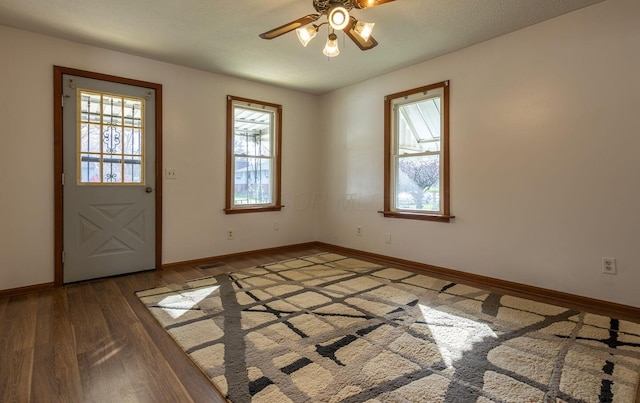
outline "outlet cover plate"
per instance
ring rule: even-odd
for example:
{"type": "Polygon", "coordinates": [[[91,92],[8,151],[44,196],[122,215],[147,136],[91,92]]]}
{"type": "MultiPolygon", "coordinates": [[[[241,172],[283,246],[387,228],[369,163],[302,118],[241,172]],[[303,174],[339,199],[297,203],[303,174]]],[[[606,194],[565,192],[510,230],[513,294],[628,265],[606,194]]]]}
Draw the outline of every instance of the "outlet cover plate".
{"type": "Polygon", "coordinates": [[[602,273],[606,274],[615,275],[617,274],[617,270],[616,259],[611,257],[603,257],[602,260],[602,273]]]}

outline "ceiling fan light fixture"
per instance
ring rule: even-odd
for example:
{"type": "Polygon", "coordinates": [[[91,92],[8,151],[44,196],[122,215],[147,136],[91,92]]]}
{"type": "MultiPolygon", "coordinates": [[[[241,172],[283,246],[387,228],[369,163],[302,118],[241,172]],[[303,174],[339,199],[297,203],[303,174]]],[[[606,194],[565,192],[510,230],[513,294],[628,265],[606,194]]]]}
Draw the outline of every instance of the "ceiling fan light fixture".
{"type": "Polygon", "coordinates": [[[349,14],[346,8],[341,6],[331,7],[327,17],[330,25],[334,30],[341,30],[345,28],[349,22],[349,14]]]}
{"type": "Polygon", "coordinates": [[[360,22],[354,17],[349,14],[351,9],[363,9],[377,6],[396,1],[397,0],[311,0],[316,13],[307,15],[258,35],[263,39],[273,39],[295,30],[299,41],[305,48],[317,34],[321,26],[327,25],[330,34],[322,53],[329,57],[334,57],[340,54],[335,33],[337,29],[342,32],[362,51],[373,49],[378,43],[371,34],[375,23],[360,22]],[[320,18],[326,18],[326,21],[316,24],[320,18]]]}
{"type": "Polygon", "coordinates": [[[340,51],[338,45],[337,36],[335,33],[331,33],[328,37],[326,44],[323,50],[323,54],[328,57],[335,57],[339,55],[340,51]]]}
{"type": "Polygon", "coordinates": [[[355,24],[354,30],[364,41],[368,41],[372,33],[375,23],[370,23],[359,21],[355,24]]]}
{"type": "Polygon", "coordinates": [[[311,40],[315,37],[318,31],[318,27],[313,24],[307,26],[296,29],[296,33],[299,40],[305,48],[311,40]]]}

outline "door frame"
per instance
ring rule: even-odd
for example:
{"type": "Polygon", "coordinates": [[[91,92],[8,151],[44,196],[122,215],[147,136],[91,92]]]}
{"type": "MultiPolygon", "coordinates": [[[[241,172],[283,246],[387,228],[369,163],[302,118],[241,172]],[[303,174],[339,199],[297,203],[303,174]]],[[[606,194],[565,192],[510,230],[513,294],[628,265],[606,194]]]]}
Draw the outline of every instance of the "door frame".
{"type": "Polygon", "coordinates": [[[63,75],[70,75],[147,88],[155,91],[156,100],[155,121],[155,150],[156,156],[155,161],[155,182],[154,186],[155,198],[155,269],[161,268],[162,262],[162,122],[162,85],[154,83],[60,66],[53,65],[54,87],[53,113],[54,121],[54,249],[54,286],[60,286],[64,284],[63,277],[63,252],[64,248],[63,241],[64,228],[63,205],[63,116],[62,112],[63,100],[63,75]]]}

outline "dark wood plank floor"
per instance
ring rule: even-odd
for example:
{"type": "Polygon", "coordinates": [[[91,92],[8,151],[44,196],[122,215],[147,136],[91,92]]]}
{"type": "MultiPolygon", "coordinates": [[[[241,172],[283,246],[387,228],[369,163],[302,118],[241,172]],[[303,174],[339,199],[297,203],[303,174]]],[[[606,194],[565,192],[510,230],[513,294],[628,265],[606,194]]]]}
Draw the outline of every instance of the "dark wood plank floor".
{"type": "MultiPolygon", "coordinates": [[[[275,253],[260,253],[224,260],[224,266],[203,270],[190,266],[146,272],[69,285],[52,290],[0,299],[0,402],[225,402],[222,397],[197,367],[193,364],[135,296],[135,291],[259,265],[326,251],[319,247],[301,247],[275,253]]],[[[640,403],[640,390],[635,402],[640,403]]]]}
{"type": "Polygon", "coordinates": [[[240,258],[224,259],[225,266],[203,270],[191,266],[146,272],[69,285],[52,290],[0,299],[0,402],[225,402],[203,374],[187,357],[138,300],[133,292],[158,286],[250,267],[257,265],[322,252],[319,248],[305,247],[277,253],[253,254],[240,258]]]}

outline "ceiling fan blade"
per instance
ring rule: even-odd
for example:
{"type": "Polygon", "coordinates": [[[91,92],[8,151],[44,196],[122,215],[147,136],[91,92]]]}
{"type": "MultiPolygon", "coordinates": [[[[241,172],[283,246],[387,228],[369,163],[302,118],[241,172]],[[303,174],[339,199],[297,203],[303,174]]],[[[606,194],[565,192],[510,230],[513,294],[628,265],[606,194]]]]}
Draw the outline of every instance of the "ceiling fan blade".
{"type": "Polygon", "coordinates": [[[279,27],[266,32],[259,35],[260,38],[265,39],[273,39],[284,34],[294,30],[298,28],[313,22],[320,18],[320,14],[310,14],[290,22],[279,27]]]}
{"type": "Polygon", "coordinates": [[[354,7],[360,9],[369,8],[381,5],[389,2],[396,1],[394,0],[352,0],[352,3],[354,7]]]}
{"type": "Polygon", "coordinates": [[[357,21],[355,17],[351,16],[348,25],[342,31],[363,51],[371,49],[378,45],[378,42],[371,36],[365,41],[354,29],[358,21],[357,21]]]}

